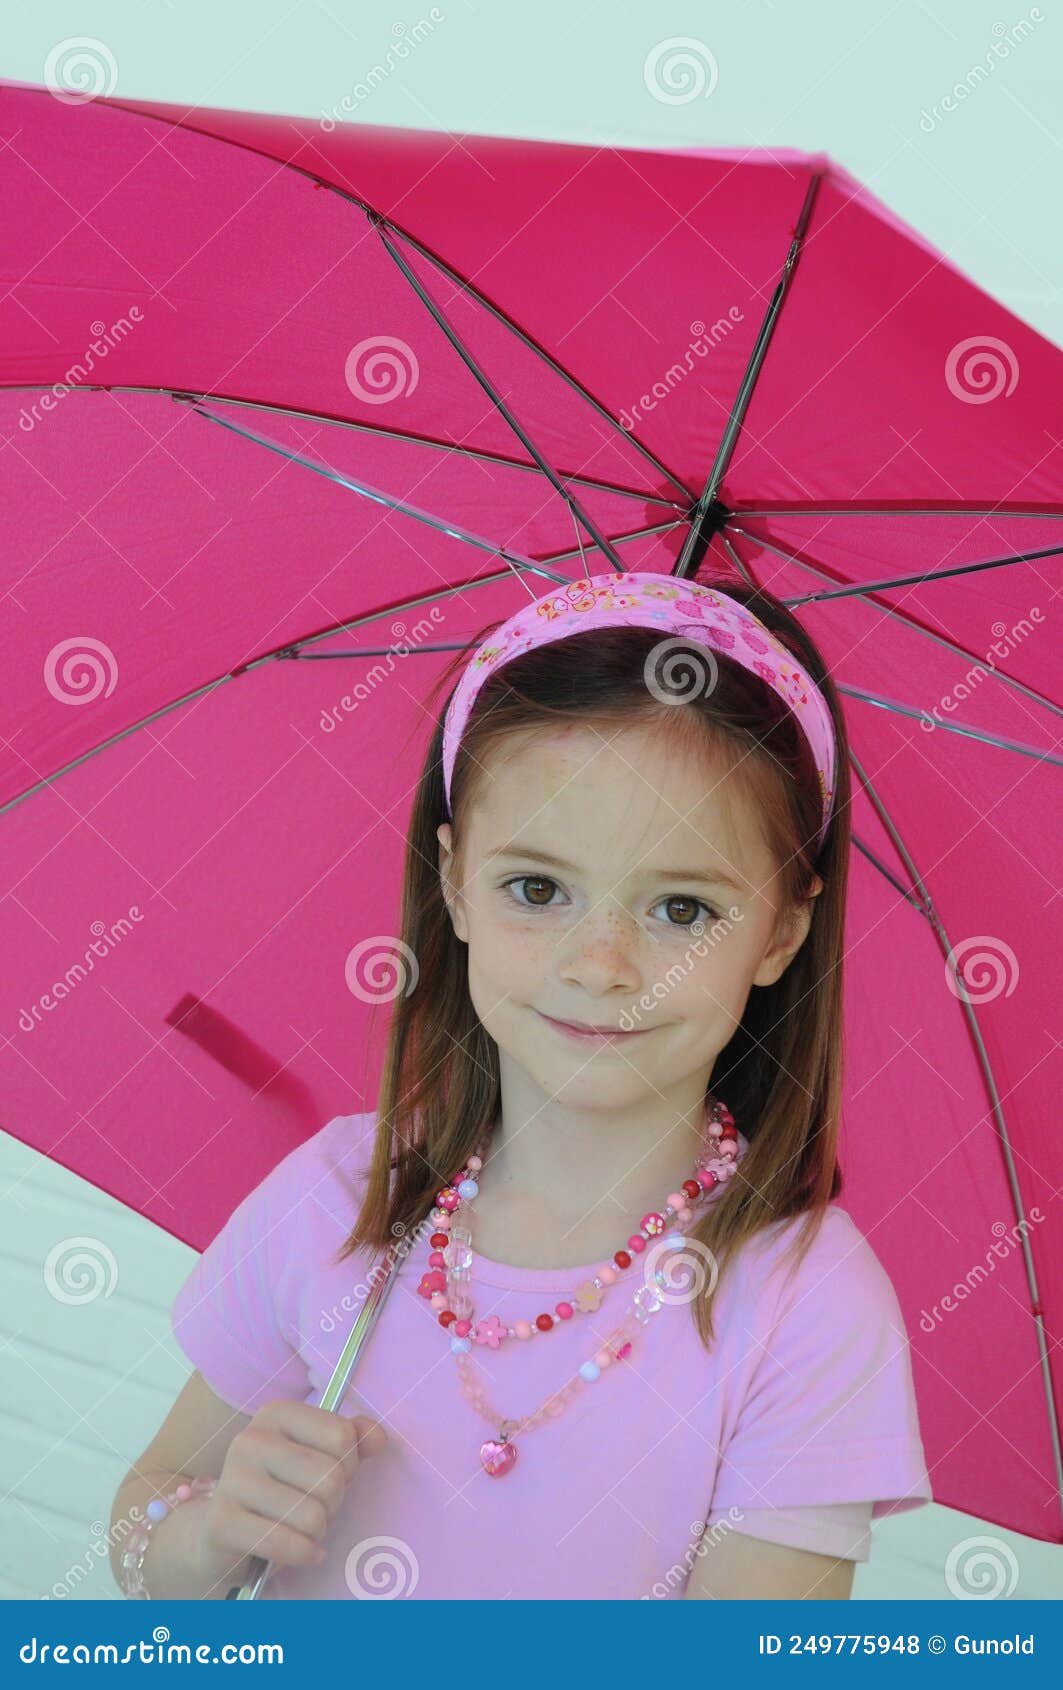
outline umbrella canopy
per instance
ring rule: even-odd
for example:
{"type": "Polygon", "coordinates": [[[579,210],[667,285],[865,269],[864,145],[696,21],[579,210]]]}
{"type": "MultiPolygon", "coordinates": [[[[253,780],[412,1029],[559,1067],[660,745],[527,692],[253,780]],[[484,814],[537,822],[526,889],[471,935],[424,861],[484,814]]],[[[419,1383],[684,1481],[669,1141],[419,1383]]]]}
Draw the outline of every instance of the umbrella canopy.
{"type": "Polygon", "coordinates": [[[1063,1542],[1059,1429],[1063,1396],[1063,1152],[1055,1124],[1061,1048],[1046,987],[1059,939],[1059,659],[1053,627],[1063,545],[1062,354],[982,292],[830,160],[794,152],[624,149],[437,134],[67,95],[9,82],[0,86],[0,196],[7,239],[0,263],[0,395],[6,523],[0,795],[4,844],[3,1076],[7,1130],[198,1248],[285,1152],[337,1113],[373,1109],[388,1003],[411,968],[393,940],[406,811],[431,724],[424,701],[442,656],[550,585],[611,568],[741,573],[797,606],[844,693],[855,764],[842,1199],[891,1275],[908,1322],[926,1453],[937,1500],[1045,1540],[1063,1542]]]}

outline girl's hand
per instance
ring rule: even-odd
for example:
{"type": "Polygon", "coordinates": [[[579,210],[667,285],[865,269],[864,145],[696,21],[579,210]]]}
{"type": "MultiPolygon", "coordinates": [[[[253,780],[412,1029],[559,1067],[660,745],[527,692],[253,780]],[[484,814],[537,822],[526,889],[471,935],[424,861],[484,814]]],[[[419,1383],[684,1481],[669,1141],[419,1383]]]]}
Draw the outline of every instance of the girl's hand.
{"type": "Polygon", "coordinates": [[[387,1446],[387,1435],[380,1422],[366,1416],[347,1417],[319,1407],[278,1399],[262,1406],[229,1445],[217,1486],[206,1502],[201,1550],[204,1573],[215,1583],[231,1576],[248,1556],[260,1556],[280,1567],[319,1564],[325,1557],[324,1539],[361,1461],[387,1446]]]}

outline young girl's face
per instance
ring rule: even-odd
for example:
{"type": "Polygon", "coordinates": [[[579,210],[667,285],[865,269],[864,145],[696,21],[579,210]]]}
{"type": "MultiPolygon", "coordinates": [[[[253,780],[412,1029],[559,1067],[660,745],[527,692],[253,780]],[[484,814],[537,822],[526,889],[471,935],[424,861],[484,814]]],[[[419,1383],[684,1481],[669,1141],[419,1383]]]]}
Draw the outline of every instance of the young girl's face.
{"type": "Polygon", "coordinates": [[[785,912],[780,906],[777,870],[738,783],[716,751],[689,747],[644,725],[615,732],[581,726],[506,742],[484,768],[456,863],[450,823],[439,826],[440,867],[456,933],[468,946],[468,982],[475,1010],[501,1052],[548,1094],[574,1107],[635,1107],[648,1088],[669,1099],[694,1098],[704,1091],[715,1057],[732,1037],[752,986],[775,982],[807,933],[812,904],[785,912]],[[558,1021],[619,1032],[620,1037],[571,1036],[558,1021]]]}

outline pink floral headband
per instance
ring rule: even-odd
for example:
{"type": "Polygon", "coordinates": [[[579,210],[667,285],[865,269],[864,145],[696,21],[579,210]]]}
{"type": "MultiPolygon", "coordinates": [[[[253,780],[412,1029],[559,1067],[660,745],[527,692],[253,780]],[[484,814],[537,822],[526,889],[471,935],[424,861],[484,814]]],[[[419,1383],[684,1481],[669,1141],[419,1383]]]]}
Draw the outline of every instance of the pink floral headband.
{"type": "MultiPolygon", "coordinates": [[[[745,605],[723,593],[674,576],[641,571],[636,573],[612,573],[578,580],[522,607],[478,647],[462,674],[445,716],[442,747],[443,773],[448,816],[453,769],[458,747],[480,687],[495,670],[532,648],[557,641],[584,630],[631,624],[662,630],[662,634],[719,650],[762,678],[792,710],[811,746],[819,779],[823,817],[817,845],[821,845],[828,829],[835,786],[835,737],[829,708],[817,684],[787,649],[745,605]]],[[[657,647],[654,654],[658,667],[669,653],[657,647]]],[[[683,694],[661,692],[661,697],[681,701],[683,694]]]]}

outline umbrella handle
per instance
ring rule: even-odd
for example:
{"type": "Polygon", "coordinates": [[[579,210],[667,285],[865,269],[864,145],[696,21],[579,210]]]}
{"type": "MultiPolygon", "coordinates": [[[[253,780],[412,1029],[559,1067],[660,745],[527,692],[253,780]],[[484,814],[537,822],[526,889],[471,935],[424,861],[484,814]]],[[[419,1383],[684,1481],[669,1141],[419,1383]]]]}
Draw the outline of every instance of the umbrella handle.
{"type": "MultiPolygon", "coordinates": [[[[369,1292],[361,1308],[324,1392],[319,1406],[330,1411],[337,1412],[346,1392],[355,1363],[378,1318],[387,1294],[397,1276],[397,1269],[412,1247],[412,1235],[408,1233],[384,1251],[372,1276],[369,1292]]],[[[253,1557],[246,1582],[241,1586],[234,1586],[227,1592],[226,1600],[252,1600],[258,1597],[272,1569],[272,1561],[261,1557],[253,1557]]]]}

